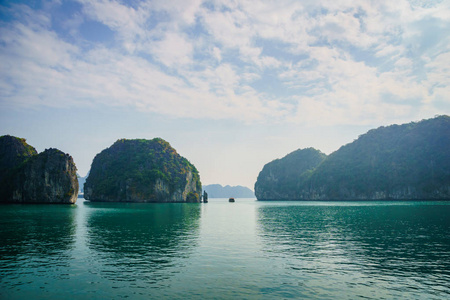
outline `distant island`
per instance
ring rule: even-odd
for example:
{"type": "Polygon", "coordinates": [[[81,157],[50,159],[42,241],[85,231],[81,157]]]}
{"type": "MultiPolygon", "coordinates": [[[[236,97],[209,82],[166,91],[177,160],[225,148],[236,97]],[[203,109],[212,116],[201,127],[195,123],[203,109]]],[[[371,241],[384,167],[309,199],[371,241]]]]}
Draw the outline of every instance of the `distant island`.
{"type": "Polygon", "coordinates": [[[0,137],[0,202],[13,203],[66,203],[71,204],[76,202],[79,188],[76,173],[76,166],[71,156],[57,149],[51,148],[44,151],[38,154],[34,147],[27,144],[25,139],[7,135],[0,137]]]}
{"type": "Polygon", "coordinates": [[[450,200],[450,116],[439,116],[435,118],[401,125],[394,125],[371,130],[354,141],[342,147],[328,156],[318,150],[311,148],[297,150],[280,159],[275,160],[265,165],[259,175],[255,184],[255,193],[258,200],[417,200],[421,199],[450,200]]]}
{"type": "Polygon", "coordinates": [[[176,152],[167,141],[160,138],[150,140],[142,139],[120,139],[111,146],[95,156],[88,176],[84,185],[84,198],[91,201],[118,202],[200,202],[201,191],[201,185],[199,173],[193,164],[176,152]]]}
{"type": "Polygon", "coordinates": [[[78,198],[84,198],[84,184],[88,176],[88,175],[81,177],[77,172],[77,178],[79,183],[78,198]]]}
{"type": "Polygon", "coordinates": [[[84,184],[89,174],[84,177],[81,177],[78,173],[77,176],[79,184],[79,193],[84,193],[84,184]]]}
{"type": "Polygon", "coordinates": [[[219,184],[213,184],[209,185],[203,186],[203,190],[204,190],[208,193],[208,197],[211,198],[228,198],[232,197],[237,198],[254,198],[255,196],[254,192],[250,189],[246,187],[242,186],[228,186],[230,185],[223,186],[219,184]]]}

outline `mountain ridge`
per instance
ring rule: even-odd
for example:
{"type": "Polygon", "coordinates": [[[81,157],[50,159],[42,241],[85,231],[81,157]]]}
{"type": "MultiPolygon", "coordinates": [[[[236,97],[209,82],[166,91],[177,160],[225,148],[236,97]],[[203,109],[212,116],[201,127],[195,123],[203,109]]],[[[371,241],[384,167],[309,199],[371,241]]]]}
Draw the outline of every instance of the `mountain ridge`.
{"type": "MultiPolygon", "coordinates": [[[[256,197],[260,200],[361,200],[428,199],[450,199],[450,131],[450,116],[439,116],[435,118],[399,125],[384,126],[370,130],[351,143],[345,145],[325,158],[312,169],[295,175],[293,170],[299,167],[298,163],[288,163],[286,157],[266,164],[261,172],[255,185],[256,197]],[[275,165],[281,162],[284,169],[290,170],[292,174],[284,179],[281,171],[275,171],[275,165]]],[[[301,149],[293,152],[303,153],[307,149],[301,149]]]]}
{"type": "Polygon", "coordinates": [[[219,184],[209,184],[211,185],[207,185],[203,186],[203,190],[204,190],[208,193],[208,197],[211,198],[228,198],[232,197],[239,198],[253,198],[255,197],[254,192],[250,189],[246,187],[238,185],[239,186],[231,186],[229,185],[223,186],[219,184]]]}

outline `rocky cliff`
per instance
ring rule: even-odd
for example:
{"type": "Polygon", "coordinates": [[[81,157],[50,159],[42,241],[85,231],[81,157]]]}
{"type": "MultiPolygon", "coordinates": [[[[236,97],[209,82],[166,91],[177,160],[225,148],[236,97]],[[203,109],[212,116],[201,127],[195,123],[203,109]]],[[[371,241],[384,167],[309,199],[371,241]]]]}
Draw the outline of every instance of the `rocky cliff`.
{"type": "Polygon", "coordinates": [[[280,168],[276,169],[272,167],[274,162],[267,164],[261,172],[255,185],[255,192],[258,200],[357,200],[450,199],[450,116],[442,116],[432,119],[400,125],[394,125],[371,130],[353,142],[342,147],[307,172],[301,172],[310,160],[305,157],[296,162],[287,160],[289,155],[279,161],[280,168]]]}
{"type": "MultiPolygon", "coordinates": [[[[37,151],[31,146],[26,143],[26,140],[8,135],[0,136],[0,183],[4,182],[9,176],[13,169],[17,167],[27,159],[32,156],[37,154],[37,151]]],[[[1,185],[4,186],[5,182],[1,185]]]]}
{"type": "Polygon", "coordinates": [[[27,144],[24,139],[8,136],[4,136],[0,138],[0,168],[2,171],[0,202],[19,203],[75,203],[77,198],[78,190],[78,182],[76,174],[76,167],[71,156],[56,149],[48,149],[38,155],[36,150],[27,144]]]}
{"type": "Polygon", "coordinates": [[[84,190],[85,199],[92,201],[127,202],[200,202],[201,184],[198,171],[189,161],[181,156],[171,147],[169,143],[159,138],[151,140],[138,139],[134,140],[120,139],[109,148],[96,155],[85,183],[84,190]]]}

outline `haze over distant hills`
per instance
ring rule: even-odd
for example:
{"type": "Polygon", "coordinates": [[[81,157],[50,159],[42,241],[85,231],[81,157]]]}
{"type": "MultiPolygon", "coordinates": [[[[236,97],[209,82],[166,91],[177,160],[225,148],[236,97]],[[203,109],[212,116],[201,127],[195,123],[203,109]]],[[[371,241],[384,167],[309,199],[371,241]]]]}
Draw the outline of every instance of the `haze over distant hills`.
{"type": "Polygon", "coordinates": [[[85,177],[81,177],[77,172],[77,176],[79,184],[79,193],[84,193],[84,184],[89,174],[89,172],[85,177]]]}
{"type": "Polygon", "coordinates": [[[228,186],[230,185],[223,186],[219,184],[213,184],[209,185],[203,186],[203,190],[205,190],[208,194],[209,198],[227,198],[231,197],[240,198],[254,198],[255,196],[254,192],[248,188],[243,186],[228,186]]]}

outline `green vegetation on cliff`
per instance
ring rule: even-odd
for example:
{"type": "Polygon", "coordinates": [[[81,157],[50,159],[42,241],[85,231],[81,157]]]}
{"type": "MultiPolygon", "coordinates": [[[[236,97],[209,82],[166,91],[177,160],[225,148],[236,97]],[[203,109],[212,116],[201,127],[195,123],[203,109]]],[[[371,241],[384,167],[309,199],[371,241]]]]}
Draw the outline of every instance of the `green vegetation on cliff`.
{"type": "Polygon", "coordinates": [[[277,159],[265,165],[258,177],[255,186],[255,193],[258,199],[297,199],[298,190],[302,188],[304,183],[311,175],[314,169],[326,158],[325,154],[313,148],[308,148],[306,149],[299,149],[287,155],[281,159],[277,159]]]}
{"type": "Polygon", "coordinates": [[[0,183],[4,178],[8,177],[8,173],[21,164],[30,157],[37,154],[37,151],[31,146],[27,144],[25,139],[7,135],[0,137],[0,183]]]}
{"type": "Polygon", "coordinates": [[[25,139],[7,135],[0,137],[0,202],[7,202],[11,199],[13,190],[13,178],[19,166],[25,162],[30,157],[37,154],[37,151],[31,146],[27,144],[25,139]]]}
{"type": "Polygon", "coordinates": [[[84,186],[85,198],[92,201],[121,201],[144,202],[199,202],[201,192],[201,184],[198,171],[188,160],[181,156],[171,147],[169,143],[160,138],[150,140],[140,139],[131,140],[121,139],[115,142],[111,147],[104,150],[95,157],[88,177],[84,186]]]}
{"type": "Polygon", "coordinates": [[[287,161],[288,156],[282,160],[282,166],[279,170],[272,169],[271,177],[267,177],[266,165],[261,173],[255,186],[256,195],[258,199],[303,199],[310,200],[343,199],[353,200],[360,199],[450,199],[450,116],[440,116],[432,119],[401,125],[394,125],[371,130],[353,142],[344,146],[324,159],[317,167],[307,173],[301,173],[305,161],[287,161]]]}
{"type": "Polygon", "coordinates": [[[0,137],[0,202],[25,203],[75,203],[78,192],[78,181],[76,175],[76,167],[71,156],[58,150],[50,148],[38,154],[34,148],[26,143],[27,140],[7,135],[0,137]]]}

